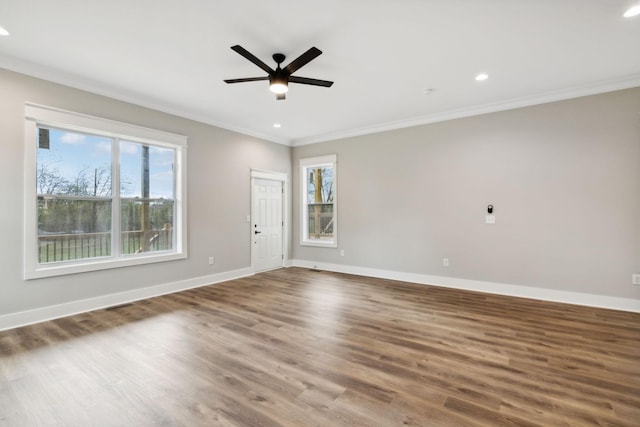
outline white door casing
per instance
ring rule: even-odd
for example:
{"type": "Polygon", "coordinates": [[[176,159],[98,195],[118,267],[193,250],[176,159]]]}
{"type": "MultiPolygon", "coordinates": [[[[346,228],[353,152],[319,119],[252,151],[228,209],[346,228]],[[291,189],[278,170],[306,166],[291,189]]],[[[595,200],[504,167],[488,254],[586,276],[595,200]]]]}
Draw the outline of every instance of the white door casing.
{"type": "Polygon", "coordinates": [[[284,193],[284,181],[277,179],[256,178],[252,172],[252,191],[251,238],[252,250],[251,254],[252,262],[252,267],[255,272],[263,271],[282,267],[284,263],[283,239],[284,235],[283,197],[284,193]]]}

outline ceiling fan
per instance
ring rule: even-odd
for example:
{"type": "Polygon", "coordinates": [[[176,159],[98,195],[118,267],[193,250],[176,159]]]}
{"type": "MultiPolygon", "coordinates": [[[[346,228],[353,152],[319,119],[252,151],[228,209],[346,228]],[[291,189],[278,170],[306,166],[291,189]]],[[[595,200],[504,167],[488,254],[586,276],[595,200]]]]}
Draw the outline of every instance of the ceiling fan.
{"type": "Polygon", "coordinates": [[[224,80],[227,84],[267,80],[270,82],[270,90],[276,94],[276,99],[281,100],[285,100],[285,95],[288,90],[288,83],[296,83],[316,86],[331,87],[334,82],[310,78],[294,76],[292,74],[318,56],[323,52],[315,47],[311,48],[283,68],[281,68],[281,64],[286,58],[284,54],[277,53],[272,56],[277,65],[275,70],[270,67],[248,51],[239,45],[235,45],[230,48],[247,59],[269,74],[267,76],[224,80]]]}

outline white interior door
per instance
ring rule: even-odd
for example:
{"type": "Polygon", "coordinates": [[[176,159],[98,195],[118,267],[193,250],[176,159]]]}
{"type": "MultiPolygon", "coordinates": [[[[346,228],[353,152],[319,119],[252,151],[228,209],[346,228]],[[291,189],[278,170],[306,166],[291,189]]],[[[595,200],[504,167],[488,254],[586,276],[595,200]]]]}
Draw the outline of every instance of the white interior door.
{"type": "Polygon", "coordinates": [[[283,267],[283,181],[255,178],[253,182],[252,218],[251,228],[252,246],[252,264],[254,271],[261,271],[283,267]]]}

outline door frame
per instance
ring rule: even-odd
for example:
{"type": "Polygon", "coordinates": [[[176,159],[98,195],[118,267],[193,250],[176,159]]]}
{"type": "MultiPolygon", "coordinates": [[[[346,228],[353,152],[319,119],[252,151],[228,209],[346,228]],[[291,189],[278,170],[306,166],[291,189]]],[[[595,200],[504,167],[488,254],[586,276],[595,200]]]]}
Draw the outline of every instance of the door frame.
{"type": "Polygon", "coordinates": [[[256,272],[253,245],[252,227],[255,210],[254,201],[254,191],[256,179],[262,179],[282,182],[283,191],[282,196],[282,219],[283,223],[282,232],[282,249],[283,257],[281,266],[285,267],[288,260],[288,237],[290,204],[288,195],[289,193],[289,177],[287,173],[277,172],[252,168],[250,174],[250,195],[251,199],[250,203],[249,240],[250,246],[251,268],[254,273],[256,272]]]}

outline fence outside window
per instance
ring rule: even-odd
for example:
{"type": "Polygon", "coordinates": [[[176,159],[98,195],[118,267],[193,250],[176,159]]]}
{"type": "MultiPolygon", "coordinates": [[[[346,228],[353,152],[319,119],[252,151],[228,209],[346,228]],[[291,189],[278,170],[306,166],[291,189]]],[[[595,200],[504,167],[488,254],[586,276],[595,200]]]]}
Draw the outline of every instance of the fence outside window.
{"type": "MultiPolygon", "coordinates": [[[[90,258],[95,258],[111,256],[111,232],[99,232],[97,233],[59,234],[47,234],[38,236],[38,259],[40,264],[64,261],[69,261],[90,258]]],[[[171,250],[173,246],[173,231],[169,226],[159,230],[144,231],[140,230],[122,232],[120,238],[120,250],[122,255],[129,255],[149,251],[158,251],[171,250]]]]}

